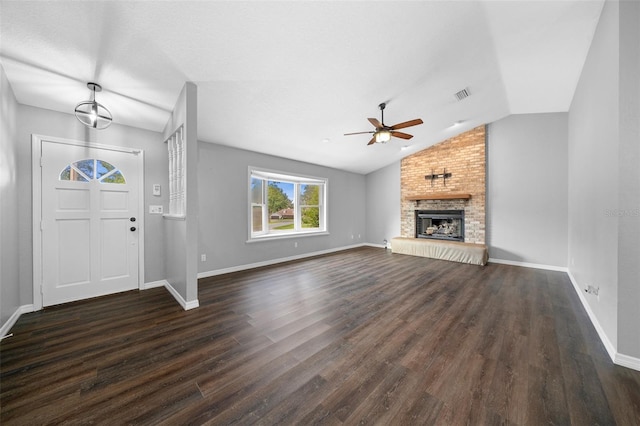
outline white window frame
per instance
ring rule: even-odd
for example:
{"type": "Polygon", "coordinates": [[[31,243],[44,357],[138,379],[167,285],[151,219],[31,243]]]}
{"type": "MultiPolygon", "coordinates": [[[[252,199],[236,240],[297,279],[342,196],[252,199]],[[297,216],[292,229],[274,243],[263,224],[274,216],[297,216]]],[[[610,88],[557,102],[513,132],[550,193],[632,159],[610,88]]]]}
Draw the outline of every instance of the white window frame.
{"type": "Polygon", "coordinates": [[[327,206],[328,179],[324,178],[283,172],[254,167],[248,167],[248,174],[248,242],[319,235],[328,235],[327,206]],[[294,229],[288,232],[269,233],[268,192],[268,181],[278,181],[294,184],[294,190],[294,229]],[[300,198],[300,188],[302,184],[320,185],[319,204],[319,227],[314,229],[302,228],[301,219],[301,209],[300,198]],[[251,185],[254,178],[261,179],[265,182],[262,189],[263,204],[253,204],[251,185]],[[254,232],[252,217],[255,206],[262,206],[262,231],[254,232]]]}

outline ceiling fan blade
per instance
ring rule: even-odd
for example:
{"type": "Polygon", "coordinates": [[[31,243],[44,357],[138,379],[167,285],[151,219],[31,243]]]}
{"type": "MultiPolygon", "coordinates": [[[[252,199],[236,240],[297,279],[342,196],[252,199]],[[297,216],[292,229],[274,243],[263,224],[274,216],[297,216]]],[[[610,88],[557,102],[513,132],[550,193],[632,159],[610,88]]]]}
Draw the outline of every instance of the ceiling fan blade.
{"type": "Polygon", "coordinates": [[[397,124],[389,128],[392,130],[400,129],[417,125],[422,124],[424,123],[423,122],[420,118],[416,119],[397,124]]]}
{"type": "Polygon", "coordinates": [[[348,133],[344,134],[345,136],[350,135],[367,134],[371,134],[376,132],[374,131],[366,131],[362,132],[348,133]]]}
{"type": "Polygon", "coordinates": [[[383,127],[382,123],[375,118],[368,118],[368,121],[377,129],[383,127]]]}
{"type": "Polygon", "coordinates": [[[371,145],[375,143],[376,141],[375,135],[369,142],[367,145],[371,145]]]}
{"type": "Polygon", "coordinates": [[[406,133],[395,131],[391,131],[391,134],[392,136],[404,139],[410,139],[414,136],[406,133]]]}

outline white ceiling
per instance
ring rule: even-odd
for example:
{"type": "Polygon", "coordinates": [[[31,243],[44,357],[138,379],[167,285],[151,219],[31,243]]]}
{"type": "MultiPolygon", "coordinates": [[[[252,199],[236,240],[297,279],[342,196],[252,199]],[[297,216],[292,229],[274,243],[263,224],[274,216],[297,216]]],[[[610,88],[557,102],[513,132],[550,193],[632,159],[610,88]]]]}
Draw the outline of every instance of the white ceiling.
{"type": "Polygon", "coordinates": [[[507,1],[287,1],[279,2],[265,1],[0,1],[0,59],[19,103],[72,114],[76,104],[91,97],[85,83],[92,80],[104,86],[96,98],[113,112],[114,122],[162,132],[185,80],[198,85],[198,136],[201,140],[367,174],[414,152],[476,126],[514,113],[567,112],[605,0],[507,1]],[[366,146],[371,135],[343,136],[343,133],[372,130],[367,117],[381,118],[378,104],[386,101],[385,124],[389,125],[421,117],[426,124],[405,129],[416,137],[409,141],[393,138],[389,143],[366,146]],[[453,94],[466,87],[472,96],[458,102],[453,94]]]}

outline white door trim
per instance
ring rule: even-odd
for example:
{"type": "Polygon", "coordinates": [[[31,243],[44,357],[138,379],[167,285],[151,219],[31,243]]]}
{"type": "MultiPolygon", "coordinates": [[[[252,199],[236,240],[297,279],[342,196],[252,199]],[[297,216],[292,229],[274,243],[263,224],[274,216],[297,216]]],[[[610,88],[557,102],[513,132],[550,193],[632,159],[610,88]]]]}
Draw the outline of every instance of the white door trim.
{"type": "Polygon", "coordinates": [[[42,170],[41,166],[42,146],[42,141],[92,148],[138,154],[139,170],[139,215],[138,228],[139,232],[138,255],[138,288],[142,289],[144,285],[144,218],[145,214],[144,205],[144,151],[140,149],[106,145],[43,135],[32,134],[32,212],[33,222],[32,226],[33,244],[33,310],[41,310],[43,306],[42,289],[42,242],[41,233],[42,211],[42,170]]]}

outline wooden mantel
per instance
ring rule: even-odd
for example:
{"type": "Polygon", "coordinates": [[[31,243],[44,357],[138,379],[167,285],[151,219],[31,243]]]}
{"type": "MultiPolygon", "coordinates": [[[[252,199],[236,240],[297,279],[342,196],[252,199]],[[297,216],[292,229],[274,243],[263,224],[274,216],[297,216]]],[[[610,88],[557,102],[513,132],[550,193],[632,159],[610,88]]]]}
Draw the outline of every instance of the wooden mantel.
{"type": "Polygon", "coordinates": [[[442,200],[459,199],[463,199],[467,200],[471,198],[471,194],[465,193],[433,193],[429,194],[425,194],[405,197],[408,201],[431,200],[442,200]]]}

